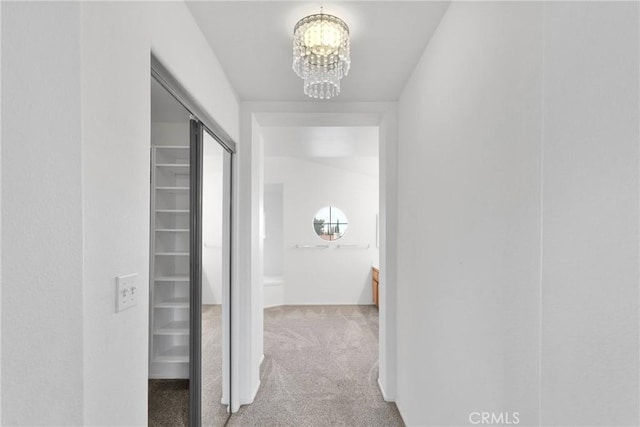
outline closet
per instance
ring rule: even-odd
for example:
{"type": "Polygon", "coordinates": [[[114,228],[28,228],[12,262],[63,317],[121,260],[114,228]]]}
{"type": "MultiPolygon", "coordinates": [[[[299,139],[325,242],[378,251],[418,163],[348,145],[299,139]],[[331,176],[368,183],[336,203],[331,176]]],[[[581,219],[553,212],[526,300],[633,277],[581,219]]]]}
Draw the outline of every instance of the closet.
{"type": "Polygon", "coordinates": [[[151,246],[150,321],[150,378],[189,378],[189,268],[190,264],[189,241],[189,145],[152,145],[151,178],[151,246]]]}
{"type": "Polygon", "coordinates": [[[230,394],[230,350],[231,188],[231,168],[235,144],[191,99],[161,64],[152,58],[151,98],[150,195],[149,298],[149,425],[224,425],[229,416],[230,394]]]}

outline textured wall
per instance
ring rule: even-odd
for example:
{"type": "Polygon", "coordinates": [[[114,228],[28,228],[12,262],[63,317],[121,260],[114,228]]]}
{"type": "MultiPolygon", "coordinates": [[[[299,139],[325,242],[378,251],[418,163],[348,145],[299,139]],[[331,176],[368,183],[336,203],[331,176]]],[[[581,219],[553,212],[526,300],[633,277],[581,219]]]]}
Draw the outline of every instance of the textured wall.
{"type": "Polygon", "coordinates": [[[148,296],[149,236],[150,56],[151,50],[231,136],[238,137],[238,104],[219,64],[185,5],[179,2],[123,3],[83,3],[82,63],[83,101],[83,143],[85,255],[84,281],[85,387],[85,423],[92,425],[145,425],[147,420],[146,408],[148,328],[148,296]],[[113,313],[113,282],[116,275],[138,272],[141,295],[138,306],[118,314],[113,313]]]}
{"type": "Polygon", "coordinates": [[[2,139],[2,328],[2,423],[8,425],[58,425],[83,423],[83,359],[82,212],[80,42],[80,5],[76,3],[2,3],[2,108],[3,116],[2,139]]]}
{"type": "Polygon", "coordinates": [[[581,425],[618,426],[639,424],[639,324],[639,254],[638,250],[639,132],[639,3],[569,3],[547,4],[545,14],[543,207],[542,260],[542,335],[541,424],[546,425],[581,425]]]}
{"type": "Polygon", "coordinates": [[[538,301],[540,221],[540,114],[542,35],[542,3],[452,3],[405,89],[399,103],[398,184],[398,378],[397,403],[408,425],[455,426],[468,425],[471,411],[520,411],[523,425],[537,424],[538,344],[538,301]]]}
{"type": "Polygon", "coordinates": [[[468,425],[473,411],[514,415],[522,425],[605,426],[638,425],[638,195],[639,81],[638,4],[617,2],[453,2],[399,100],[399,170],[398,407],[409,425],[468,425]]]}
{"type": "Polygon", "coordinates": [[[184,3],[37,2],[2,2],[2,102],[3,106],[2,183],[2,238],[2,387],[3,423],[15,425],[146,425],[148,328],[150,88],[150,57],[152,51],[232,137],[238,137],[238,101],[218,62],[184,3]],[[115,276],[137,272],[140,296],[137,307],[115,314],[115,276]]]}

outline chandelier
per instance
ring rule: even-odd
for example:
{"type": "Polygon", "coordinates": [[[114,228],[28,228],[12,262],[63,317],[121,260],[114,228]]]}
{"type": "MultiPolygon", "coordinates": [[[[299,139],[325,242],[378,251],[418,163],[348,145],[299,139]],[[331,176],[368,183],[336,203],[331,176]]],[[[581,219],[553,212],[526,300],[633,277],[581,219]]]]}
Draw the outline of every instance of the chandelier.
{"type": "Polygon", "coordinates": [[[304,93],[313,98],[328,99],[340,94],[340,80],[347,75],[350,67],[350,50],[349,29],[346,23],[337,17],[323,13],[322,8],[320,13],[304,17],[294,26],[293,55],[293,69],[299,77],[304,80],[304,93]]]}

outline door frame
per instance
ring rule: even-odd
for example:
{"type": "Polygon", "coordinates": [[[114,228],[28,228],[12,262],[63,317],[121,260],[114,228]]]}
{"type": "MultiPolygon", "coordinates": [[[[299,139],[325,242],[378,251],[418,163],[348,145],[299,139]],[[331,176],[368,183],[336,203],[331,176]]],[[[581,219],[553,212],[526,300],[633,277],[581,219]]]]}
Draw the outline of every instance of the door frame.
{"type": "Polygon", "coordinates": [[[232,318],[231,314],[235,259],[233,253],[235,236],[234,215],[234,200],[236,192],[234,182],[234,167],[236,151],[236,143],[209,114],[198,105],[180,83],[176,80],[162,63],[152,53],[151,58],[151,77],[167,90],[191,115],[190,126],[190,220],[190,308],[189,323],[190,327],[189,346],[189,423],[190,427],[199,427],[201,423],[201,356],[202,280],[202,173],[203,151],[203,131],[209,133],[230,155],[228,182],[229,188],[225,190],[229,195],[228,229],[228,294],[226,301],[223,296],[222,323],[228,327],[221,333],[228,353],[223,358],[222,374],[224,391],[223,396],[227,396],[227,408],[230,413],[233,406],[232,365],[232,318]]]}
{"type": "Polygon", "coordinates": [[[380,263],[379,372],[378,385],[386,401],[396,401],[397,362],[396,348],[397,336],[397,187],[397,102],[345,103],[291,102],[241,102],[240,135],[242,142],[239,147],[237,180],[238,184],[238,240],[242,245],[235,253],[238,259],[237,284],[233,307],[235,327],[232,338],[235,356],[232,365],[234,383],[232,412],[236,412],[240,405],[252,403],[260,387],[260,365],[263,359],[263,313],[262,270],[263,260],[259,214],[262,210],[263,163],[264,149],[260,128],[270,126],[377,126],[379,130],[379,177],[380,263]]]}

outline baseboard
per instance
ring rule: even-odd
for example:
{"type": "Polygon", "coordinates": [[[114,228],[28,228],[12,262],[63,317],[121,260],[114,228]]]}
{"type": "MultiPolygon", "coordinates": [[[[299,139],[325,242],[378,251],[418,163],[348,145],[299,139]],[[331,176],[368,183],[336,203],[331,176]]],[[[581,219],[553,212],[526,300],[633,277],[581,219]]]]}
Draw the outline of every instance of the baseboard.
{"type": "Polygon", "coordinates": [[[276,278],[278,279],[264,280],[263,282],[263,286],[266,287],[280,287],[284,286],[284,280],[281,278],[276,278]]]}
{"type": "Polygon", "coordinates": [[[375,305],[373,302],[361,303],[357,302],[339,303],[332,302],[330,303],[319,303],[315,302],[311,303],[303,302],[305,303],[284,303],[275,305],[267,306],[262,307],[264,308],[287,307],[293,307],[298,306],[309,307],[332,306],[362,306],[367,307],[375,305]]]}
{"type": "MultiPolygon", "coordinates": [[[[240,405],[247,405],[253,403],[258,392],[261,386],[261,382],[259,379],[258,381],[255,388],[249,396],[240,397],[239,399],[240,401],[240,405]]],[[[265,357],[263,353],[259,361],[258,370],[260,371],[261,366],[265,359],[265,357]]]]}
{"type": "Polygon", "coordinates": [[[402,420],[403,424],[403,425],[407,426],[408,425],[405,420],[403,416],[403,412],[400,405],[398,405],[398,402],[394,402],[398,411],[399,414],[402,420]]]}
{"type": "Polygon", "coordinates": [[[382,394],[383,398],[386,402],[395,402],[395,396],[389,396],[385,391],[380,380],[380,378],[378,378],[377,381],[377,383],[382,394]]]}
{"type": "Polygon", "coordinates": [[[258,381],[255,388],[251,394],[252,395],[248,398],[241,398],[240,405],[246,405],[251,404],[253,403],[261,385],[261,381],[258,381]]]}

